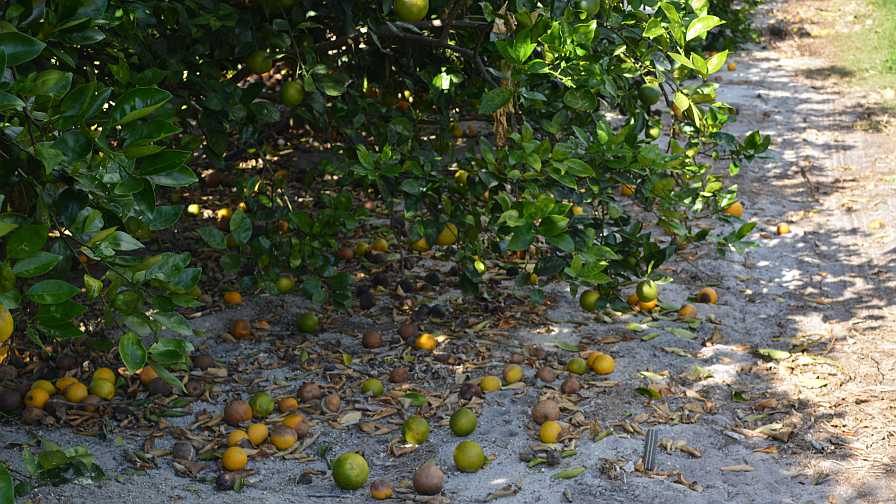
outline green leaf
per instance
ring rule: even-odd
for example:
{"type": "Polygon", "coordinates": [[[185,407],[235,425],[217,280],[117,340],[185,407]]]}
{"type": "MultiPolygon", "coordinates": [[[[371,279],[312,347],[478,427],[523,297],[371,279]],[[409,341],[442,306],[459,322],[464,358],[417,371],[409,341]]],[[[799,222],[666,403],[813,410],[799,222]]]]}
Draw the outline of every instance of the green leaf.
{"type": "Polygon", "coordinates": [[[539,232],[545,236],[555,236],[565,231],[567,227],[569,220],[568,218],[560,215],[547,215],[541,222],[539,226],[539,232]]]}
{"type": "Polygon", "coordinates": [[[663,35],[665,33],[665,29],[662,24],[659,18],[653,16],[644,28],[643,37],[650,39],[663,35]]]}
{"type": "Polygon", "coordinates": [[[481,114],[492,114],[509,102],[512,97],[513,93],[509,88],[499,87],[485,92],[481,98],[478,112],[481,114]]]}
{"type": "Polygon", "coordinates": [[[579,352],[580,350],[579,346],[577,345],[565,342],[554,342],[555,346],[563,350],[571,352],[579,352]]]}
{"type": "Polygon", "coordinates": [[[145,177],[156,185],[175,188],[188,186],[198,181],[196,174],[189,168],[185,166],[181,166],[170,171],[156,175],[145,177]]]}
{"type": "Polygon", "coordinates": [[[131,331],[127,331],[120,339],[119,344],[119,354],[122,361],[128,369],[129,373],[133,374],[145,366],[147,359],[147,352],[140,337],[135,333],[131,331]]]}
{"type": "Polygon", "coordinates": [[[4,464],[0,463],[0,504],[15,504],[15,491],[13,481],[10,473],[4,464]]]}
{"type": "Polygon", "coordinates": [[[193,335],[193,331],[187,320],[179,313],[171,311],[173,312],[157,312],[152,314],[152,318],[157,321],[170,330],[182,335],[187,336],[193,335]]]}
{"type": "Polygon", "coordinates": [[[136,164],[136,174],[145,177],[161,174],[175,169],[184,165],[187,160],[191,157],[192,153],[190,151],[167,150],[154,154],[140,158],[136,164]]]}
{"type": "Polygon", "coordinates": [[[18,277],[29,278],[41,275],[50,271],[61,260],[61,256],[46,252],[41,251],[29,257],[19,261],[14,265],[12,269],[18,277]]]}
{"type": "Polygon", "coordinates": [[[77,287],[65,281],[53,279],[49,279],[40,282],[34,285],[27,291],[26,295],[34,302],[40,304],[55,304],[63,302],[78,294],[80,291],[77,287]]]}
{"type": "Polygon", "coordinates": [[[586,468],[582,466],[566,469],[552,474],[551,478],[556,479],[571,479],[576,477],[580,475],[586,471],[586,468]]]}
{"type": "Polygon", "coordinates": [[[786,351],[768,348],[762,348],[755,351],[760,356],[768,360],[778,361],[787,359],[791,357],[791,353],[786,351]]]}
{"type": "Polygon", "coordinates": [[[53,69],[49,69],[35,74],[31,74],[25,81],[21,89],[22,94],[29,96],[47,96],[60,97],[65,95],[70,89],[73,76],[71,73],[61,71],[53,69]]]}
{"type": "Polygon", "coordinates": [[[707,60],[706,61],[707,70],[710,75],[720,70],[724,65],[727,59],[728,51],[724,50],[714,55],[707,60]]]}
{"type": "Polygon", "coordinates": [[[248,242],[252,235],[252,223],[250,218],[242,209],[238,209],[232,216],[229,223],[231,233],[238,242],[244,244],[248,242]]]}
{"type": "Polygon", "coordinates": [[[720,18],[710,15],[704,15],[695,19],[689,24],[686,35],[686,40],[689,41],[695,38],[702,36],[713,28],[724,23],[720,18]]]}
{"type": "Polygon", "coordinates": [[[183,366],[188,362],[190,353],[193,349],[193,345],[188,341],[177,338],[161,338],[149,348],[149,354],[152,361],[166,367],[183,366]]]}
{"type": "Polygon", "coordinates": [[[576,88],[568,91],[564,94],[563,99],[564,104],[573,109],[585,112],[594,110],[597,106],[597,101],[593,94],[590,90],[582,88],[576,88]]]}
{"type": "Polygon", "coordinates": [[[12,67],[29,61],[37,57],[47,45],[37,39],[22,33],[15,31],[10,32],[0,33],[0,48],[6,53],[6,65],[12,67]]]}
{"type": "Polygon", "coordinates": [[[102,281],[95,278],[88,274],[85,274],[83,278],[87,296],[89,300],[96,299],[100,294],[102,290],[103,286],[102,281]]]}
{"type": "Polygon", "coordinates": [[[408,400],[412,406],[419,407],[424,406],[427,402],[427,397],[424,395],[417,392],[411,392],[405,393],[404,398],[408,400]]]}
{"type": "Polygon", "coordinates": [[[174,375],[164,366],[158,365],[154,365],[153,368],[157,373],[159,377],[176,389],[182,393],[186,393],[186,390],[182,382],[174,375]]]}
{"type": "Polygon", "coordinates": [[[205,243],[209,246],[216,249],[227,249],[226,240],[226,236],[223,232],[216,228],[211,226],[206,226],[198,229],[198,233],[205,243]]]}
{"type": "Polygon", "coordinates": [[[123,125],[144,117],[150,114],[170,100],[172,96],[169,92],[160,89],[156,87],[140,87],[127,92],[115,100],[115,104],[109,112],[111,126],[123,125]]]}
{"type": "Polygon", "coordinates": [[[10,109],[15,110],[22,110],[24,107],[24,102],[16,96],[6,92],[0,91],[0,113],[10,109]]]}
{"type": "Polygon", "coordinates": [[[34,254],[42,249],[46,243],[48,239],[49,226],[44,224],[29,224],[21,226],[10,235],[7,242],[6,251],[7,257],[13,259],[24,259],[34,254]]]}

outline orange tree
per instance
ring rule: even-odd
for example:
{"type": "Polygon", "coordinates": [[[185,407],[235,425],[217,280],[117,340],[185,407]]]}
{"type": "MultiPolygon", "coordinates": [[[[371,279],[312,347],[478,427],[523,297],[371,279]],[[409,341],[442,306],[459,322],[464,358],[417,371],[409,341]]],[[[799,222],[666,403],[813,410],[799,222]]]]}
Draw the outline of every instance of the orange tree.
{"type": "Polygon", "coordinates": [[[309,0],[66,1],[46,3],[4,1],[0,29],[0,172],[1,304],[13,311],[19,332],[39,346],[83,335],[87,308],[98,305],[101,322],[125,332],[118,351],[131,371],[152,361],[169,381],[177,380],[163,370],[185,365],[191,347],[181,339],[159,338],[147,348],[144,343],[165,329],[189,335],[191,331],[178,310],[195,306],[201,267],[187,253],[160,250],[156,235],[177,224],[184,210],[179,196],[198,180],[197,170],[210,168],[244,203],[234,212],[222,212],[220,225],[197,230],[207,248],[219,250],[221,267],[240,287],[273,289],[280,275],[300,275],[304,292],[315,300],[350,307],[349,275],[339,272],[336,254],[346,235],[365,223],[375,205],[392,215],[391,238],[422,252],[435,244],[452,244],[463,289],[481,293],[484,260],[515,254],[529,259],[536,275],[598,288],[609,301],[623,283],[642,277],[691,240],[712,240],[722,249],[741,246],[750,223],[723,234],[693,227],[694,218],[720,214],[737,196],[724,178],[767,148],[769,140],[755,132],[740,140],[722,130],[735,111],[716,99],[717,84],[708,79],[724,65],[728,52],[703,53],[710,35],[717,50],[745,31],[744,12],[728,1],[637,0],[517,1],[408,0],[316,2],[309,0]],[[293,176],[282,172],[297,150],[316,161],[293,176]],[[659,237],[646,225],[654,222],[675,239],[659,237]],[[254,159],[256,168],[236,171],[233,164],[254,159]],[[730,28],[716,13],[730,15],[738,24],[730,28]],[[378,204],[357,205],[359,195],[378,204]]]}

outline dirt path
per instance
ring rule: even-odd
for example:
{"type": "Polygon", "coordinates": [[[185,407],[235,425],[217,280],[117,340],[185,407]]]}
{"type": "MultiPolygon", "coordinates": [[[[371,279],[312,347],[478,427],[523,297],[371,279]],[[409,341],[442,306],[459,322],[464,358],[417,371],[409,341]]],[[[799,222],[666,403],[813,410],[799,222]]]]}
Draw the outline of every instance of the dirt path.
{"type": "MultiPolygon", "coordinates": [[[[896,502],[896,415],[892,403],[896,396],[896,308],[890,305],[896,291],[896,226],[891,217],[896,209],[896,144],[886,132],[855,129],[868,121],[867,107],[823,79],[826,62],[795,54],[795,42],[786,41],[737,55],[738,70],[721,74],[723,98],[739,109],[736,132],[758,129],[776,139],[769,159],[756,162],[737,177],[748,218],[759,223],[755,237],[760,246],[742,255],[717,256],[713,250],[695,248],[667,269],[677,282],[663,287],[664,302],[677,305],[702,285],[716,285],[721,297],[718,306],[698,305],[703,322],[690,336],[671,320],[655,320],[645,331],[633,332],[629,324],[647,322],[641,316],[625,315],[608,324],[586,318],[560,286],[544,327],[518,331],[517,338],[547,346],[560,364],[571,355],[551,344],[584,342],[618,357],[614,382],[591,382],[576,405],[582,433],[575,456],[563,460],[559,467],[527,469],[518,457],[532,442],[528,413],[538,394],[536,387],[499,392],[483,400],[476,438],[496,460],[474,476],[447,470],[446,498],[454,502],[482,502],[491,492],[510,488],[496,503],[627,502],[749,503],[896,502]],[[647,476],[636,467],[642,448],[644,430],[655,427],[669,450],[659,450],[657,474],[647,476]],[[584,465],[587,472],[569,481],[550,478],[559,469],[584,465]],[[789,358],[765,361],[754,353],[763,347],[791,351],[789,358]],[[669,395],[649,402],[635,388],[651,384],[669,395]],[[594,420],[613,434],[594,442],[586,432],[594,420]],[[773,228],[788,221],[793,232],[779,238],[773,228]]],[[[257,474],[242,493],[216,493],[210,484],[177,477],[166,458],[154,469],[134,474],[130,453],[143,447],[144,436],[116,429],[110,421],[108,439],[81,438],[63,430],[25,432],[19,424],[0,425],[0,456],[22,471],[20,443],[39,433],[66,445],[86,444],[113,478],[98,485],[43,488],[38,493],[42,502],[357,502],[368,494],[335,491],[322,463],[269,458],[252,462],[257,474]],[[321,471],[301,478],[307,468],[321,471]]],[[[321,422],[319,441],[306,451],[311,454],[328,444],[332,453],[361,448],[372,465],[371,479],[407,480],[421,462],[433,457],[448,470],[456,440],[435,424],[431,441],[410,455],[396,459],[385,454],[391,435],[373,437],[360,433],[355,425],[338,431],[321,422]]],[[[219,359],[238,354],[238,346],[218,339],[232,317],[270,317],[274,327],[283,330],[305,303],[300,299],[262,300],[233,312],[210,315],[195,322],[205,332],[194,343],[209,347],[219,359]]],[[[247,363],[230,360],[229,368],[247,383],[255,377],[293,387],[312,376],[298,369],[246,370],[247,363]]],[[[320,338],[359,355],[356,336],[329,332],[320,338]]],[[[443,367],[426,372],[454,381],[458,371],[443,367]]],[[[356,317],[342,321],[348,327],[363,327],[366,321],[356,317]]],[[[220,404],[202,403],[195,408],[218,412],[220,404]]],[[[173,426],[188,424],[188,418],[171,420],[173,426]]],[[[779,12],[779,4],[770,4],[765,12],[779,12]]],[[[161,448],[171,441],[168,435],[156,443],[161,448]]]]}

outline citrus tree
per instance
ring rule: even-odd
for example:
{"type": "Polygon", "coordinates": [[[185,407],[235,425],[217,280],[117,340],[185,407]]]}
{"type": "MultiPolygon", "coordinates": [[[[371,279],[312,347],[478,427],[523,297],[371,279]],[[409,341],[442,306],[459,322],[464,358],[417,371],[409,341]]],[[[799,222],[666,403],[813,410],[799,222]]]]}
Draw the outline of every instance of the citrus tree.
{"type": "Polygon", "coordinates": [[[0,24],[0,209],[0,237],[4,242],[0,272],[0,304],[13,313],[18,333],[42,349],[49,343],[109,331],[123,334],[118,353],[133,372],[151,361],[171,383],[181,383],[165,370],[185,365],[191,346],[178,338],[158,338],[164,329],[186,336],[191,331],[179,310],[195,306],[202,265],[170,242],[183,223],[184,198],[204,172],[202,191],[224,196],[215,223],[195,231],[237,289],[288,290],[292,285],[282,279],[298,275],[302,291],[316,301],[353,307],[349,277],[339,260],[367,253],[367,243],[348,243],[347,237],[367,226],[372,212],[388,214],[391,224],[372,233],[419,254],[445,246],[467,293],[482,293],[482,274],[508,256],[526,262],[518,281],[532,284],[535,301],[545,280],[561,279],[598,290],[603,304],[616,298],[621,285],[645,276],[689,242],[712,239],[721,249],[738,246],[753,227],[749,223],[715,233],[694,219],[722,214],[737,198],[726,177],[766,149],[770,140],[755,133],[739,139],[723,131],[735,111],[715,98],[718,85],[709,78],[726,64],[727,51],[704,53],[731,46],[744,29],[727,29],[724,13],[742,23],[745,11],[726,0],[628,0],[532,1],[390,0],[367,2],[92,0],[37,3],[5,1],[0,24]]]}

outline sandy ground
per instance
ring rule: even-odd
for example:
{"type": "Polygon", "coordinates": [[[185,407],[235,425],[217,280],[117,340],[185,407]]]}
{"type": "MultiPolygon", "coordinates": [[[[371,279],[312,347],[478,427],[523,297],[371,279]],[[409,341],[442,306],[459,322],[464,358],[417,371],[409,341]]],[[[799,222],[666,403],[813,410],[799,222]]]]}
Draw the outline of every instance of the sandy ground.
{"type": "MultiPolygon", "coordinates": [[[[484,398],[475,438],[494,460],[476,475],[456,472],[451,455],[457,439],[434,421],[432,439],[409,455],[394,459],[386,451],[396,432],[376,437],[360,433],[356,424],[338,430],[319,422],[316,441],[305,449],[309,461],[262,458],[249,464],[256,471],[242,492],[217,492],[211,483],[177,476],[168,458],[158,458],[158,468],[135,471],[129,453],[144,449],[145,433],[123,430],[108,420],[106,440],[78,436],[67,430],[27,429],[11,422],[0,426],[0,457],[22,471],[20,444],[40,435],[67,445],[87,445],[111,478],[97,484],[39,488],[32,497],[33,502],[57,503],[238,502],[357,502],[367,498],[367,491],[345,492],[335,489],[317,452],[326,445],[332,455],[350,449],[363,451],[371,466],[371,480],[384,477],[401,485],[424,460],[435,459],[446,472],[445,501],[484,502],[493,491],[510,488],[497,502],[531,503],[596,502],[778,503],[895,502],[896,478],[893,463],[896,342],[894,297],[896,230],[891,218],[896,204],[896,144],[886,132],[855,129],[868,107],[820,79],[825,61],[797,55],[787,41],[739,53],[737,71],[721,73],[722,97],[740,110],[734,132],[759,129],[775,138],[769,158],[754,162],[737,177],[748,218],[759,223],[753,237],[760,246],[740,255],[718,256],[713,249],[694,248],[665,269],[676,281],[662,287],[664,303],[679,304],[703,285],[715,285],[720,295],[719,305],[698,305],[703,322],[689,339],[667,329],[683,325],[669,320],[652,321],[647,331],[633,332],[628,324],[647,322],[642,315],[625,315],[606,323],[582,313],[561,286],[555,286],[545,325],[510,330],[497,351],[508,353],[531,342],[545,346],[560,363],[571,355],[553,344],[586,342],[617,357],[616,384],[592,378],[577,406],[582,417],[613,430],[611,435],[594,442],[584,429],[574,456],[562,459],[559,466],[528,469],[518,456],[533,442],[529,412],[540,390],[536,386],[502,391],[484,398]],[[657,472],[648,476],[635,468],[642,451],[644,429],[657,428],[660,437],[697,449],[699,458],[677,449],[659,451],[657,472]],[[634,390],[648,383],[645,370],[665,376],[670,396],[650,402],[634,390]],[[771,363],[755,355],[758,348],[790,349],[793,357],[771,363]],[[584,465],[587,471],[572,480],[552,479],[557,470],[584,465]],[[697,365],[711,375],[703,380],[686,376],[697,365]],[[789,222],[792,233],[776,237],[774,227],[789,222]]],[[[219,341],[232,318],[268,317],[275,330],[286,331],[305,303],[301,299],[261,298],[235,310],[208,315],[194,321],[203,334],[194,341],[220,357],[237,354],[238,344],[219,341]]],[[[252,371],[248,363],[230,361],[228,368],[245,383],[259,378],[261,385],[292,390],[302,381],[322,379],[297,367],[252,371]]],[[[354,332],[365,327],[364,318],[341,319],[344,331],[323,333],[321,341],[341,344],[352,354],[362,353],[354,332]]],[[[418,371],[453,381],[450,369],[418,371]]],[[[197,404],[193,410],[218,412],[221,404],[197,404]]],[[[190,424],[192,417],[169,419],[170,427],[190,424]]],[[[164,448],[172,439],[162,435],[155,447],[164,448]]],[[[214,479],[213,468],[199,475],[214,479]]],[[[387,358],[378,369],[389,370],[387,358]]]]}

